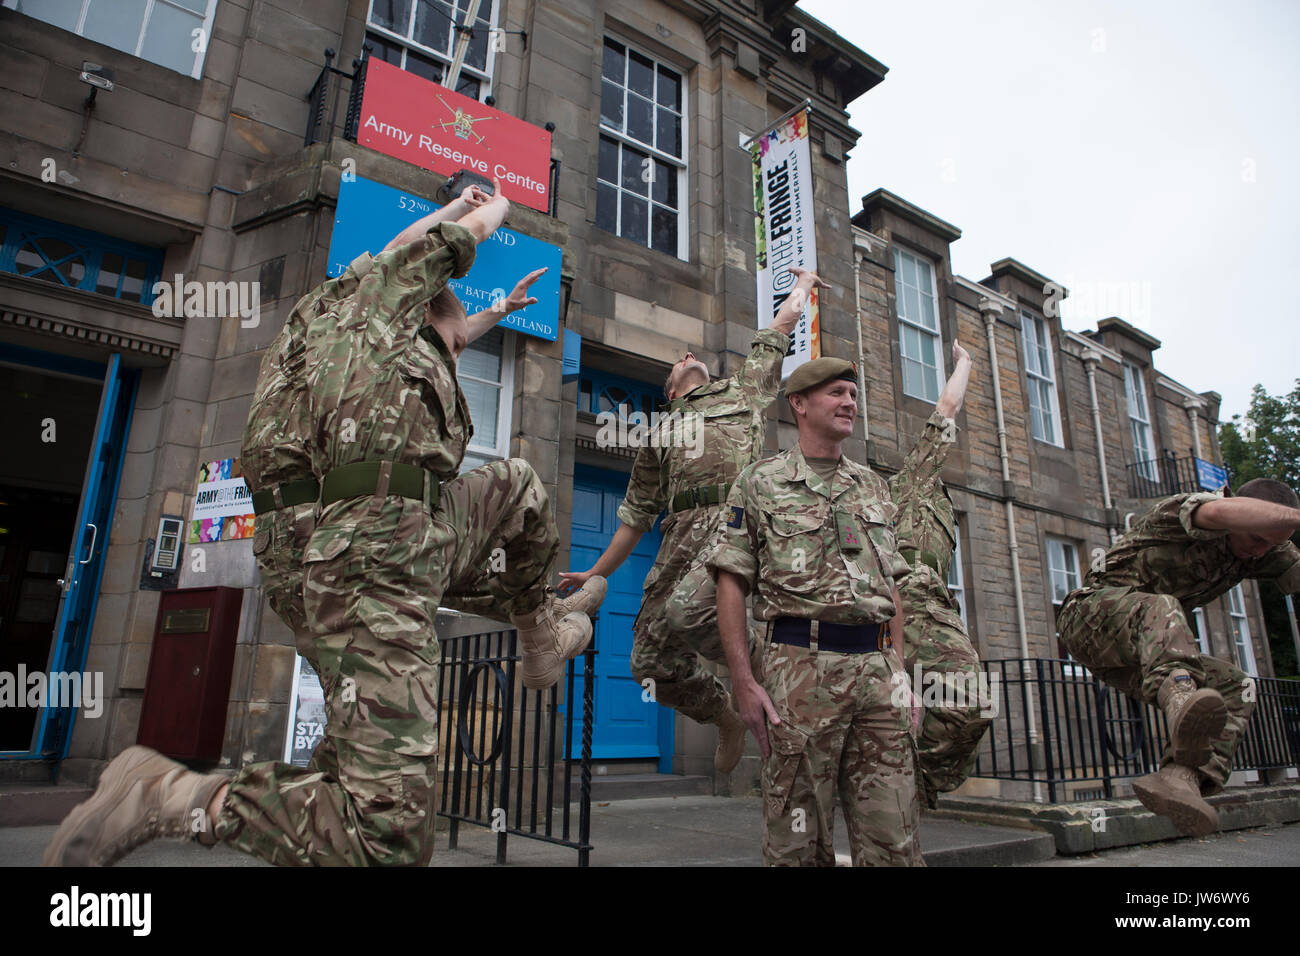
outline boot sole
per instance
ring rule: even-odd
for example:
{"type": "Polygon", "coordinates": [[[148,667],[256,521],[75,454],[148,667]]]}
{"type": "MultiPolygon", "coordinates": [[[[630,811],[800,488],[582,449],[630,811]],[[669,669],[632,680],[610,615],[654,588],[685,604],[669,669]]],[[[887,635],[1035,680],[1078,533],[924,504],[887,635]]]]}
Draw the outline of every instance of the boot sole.
{"type": "Polygon", "coordinates": [[[1171,742],[1173,746],[1173,761],[1181,765],[1198,769],[1211,758],[1213,739],[1225,728],[1227,717],[1226,704],[1217,692],[1203,689],[1195,695],[1182,714],[1176,729],[1171,729],[1171,742]]]}
{"type": "Polygon", "coordinates": [[[530,674],[526,659],[523,668],[522,683],[525,688],[533,690],[544,690],[554,685],[563,673],[567,661],[575,658],[584,651],[590,643],[594,632],[590,621],[586,620],[586,633],[582,640],[564,656],[560,657],[557,652],[549,652],[557,658],[557,663],[548,667],[539,674],[530,674]]]}
{"type": "Polygon", "coordinates": [[[571,606],[562,600],[556,603],[559,605],[558,611],[562,617],[572,613],[579,613],[589,616],[599,609],[607,595],[608,586],[606,581],[605,587],[601,588],[598,598],[592,596],[595,590],[587,591],[585,586],[571,598],[573,602],[571,606]]]}
{"type": "Polygon", "coordinates": [[[89,841],[73,846],[72,842],[82,835],[85,825],[94,815],[108,812],[124,798],[135,778],[133,772],[151,760],[161,760],[171,764],[175,762],[145,747],[133,746],[120,754],[110,762],[101,776],[94,794],[87,800],[73,808],[55,833],[43,857],[42,866],[96,866],[91,860],[93,843],[89,841]]]}
{"type": "Polygon", "coordinates": [[[1206,836],[1218,830],[1219,824],[1217,812],[1205,801],[1198,799],[1191,801],[1172,793],[1159,781],[1146,782],[1146,778],[1140,778],[1133,783],[1134,791],[1140,801],[1146,808],[1159,815],[1169,818],[1179,832],[1189,836],[1206,836]]]}

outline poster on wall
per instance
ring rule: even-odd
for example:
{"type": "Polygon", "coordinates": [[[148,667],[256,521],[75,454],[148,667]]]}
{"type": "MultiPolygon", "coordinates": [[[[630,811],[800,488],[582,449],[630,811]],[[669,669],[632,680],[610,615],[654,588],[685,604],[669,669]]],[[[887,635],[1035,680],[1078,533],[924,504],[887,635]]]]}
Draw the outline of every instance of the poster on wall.
{"type": "Polygon", "coordinates": [[[289,712],[290,716],[283,761],[296,766],[307,766],[314,751],[323,736],[326,720],[325,703],[319,677],[306,659],[297,655],[289,712]]]}
{"type": "MultiPolygon", "coordinates": [[[[749,143],[753,160],[759,328],[770,327],[776,312],[797,281],[789,269],[794,266],[816,271],[817,263],[810,148],[808,134],[808,111],[804,108],[756,137],[749,143]]],[[[819,332],[819,291],[813,289],[793,333],[792,350],[786,357],[782,374],[784,379],[798,366],[821,355],[819,332]]]]}
{"type": "MultiPolygon", "coordinates": [[[[545,266],[548,270],[528,290],[539,302],[512,313],[499,322],[499,326],[553,342],[558,338],[561,295],[562,250],[556,246],[503,227],[478,246],[474,263],[467,275],[448,284],[470,314],[489,309],[498,299],[509,294],[519,280],[532,271],[545,266]]],[[[327,271],[332,278],[341,274],[353,260],[363,252],[379,253],[396,234],[416,221],[441,207],[435,202],[359,176],[341,183],[327,271]]]]}
{"type": "Polygon", "coordinates": [[[254,534],[254,515],[251,494],[243,478],[239,458],[228,458],[200,463],[189,527],[188,543],[205,543],[251,538],[254,534]]]}

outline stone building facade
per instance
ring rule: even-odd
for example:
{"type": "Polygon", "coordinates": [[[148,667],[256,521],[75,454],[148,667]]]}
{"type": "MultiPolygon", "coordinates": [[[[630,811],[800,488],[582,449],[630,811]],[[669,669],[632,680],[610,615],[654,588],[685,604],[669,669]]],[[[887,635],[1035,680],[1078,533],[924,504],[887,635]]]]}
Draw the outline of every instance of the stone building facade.
{"type": "MultiPolygon", "coordinates": [[[[1112,319],[1088,337],[1065,332],[1045,301],[1044,277],[1008,259],[979,284],[952,274],[948,251],[957,229],[881,190],[851,216],[844,165],[860,134],[847,124],[847,105],[883,80],[887,68],[785,0],[572,0],[483,0],[458,89],[539,127],[552,124],[553,197],[550,214],[514,206],[510,228],[563,249],[562,329],[582,336],[581,367],[573,382],[562,376],[562,344],[508,331],[478,348],[484,429],[466,462],[522,456],[548,485],[562,541],[557,570],[586,568],[608,540],[632,453],[596,442],[600,411],[654,402],[669,367],[689,348],[718,376],[736,371],[757,327],[752,165],[741,139],[809,99],[819,271],[834,288],[822,299],[822,354],[866,360],[866,431],[845,452],[886,472],[896,467],[933,406],[903,380],[894,250],[929,264],[943,349],[956,334],[975,355],[976,370],[949,476],[962,521],[962,588],[973,635],[985,657],[1053,656],[1051,540],[1070,544],[1079,563],[1143,503],[1128,493],[1124,362],[1143,370],[1154,448],[1198,446],[1216,462],[1217,395],[1192,393],[1152,369],[1153,338],[1112,319]],[[1058,443],[1034,440],[1022,314],[1041,319],[1055,367],[1058,443]],[[1011,473],[1004,483],[988,363],[990,342],[996,345],[1011,473]],[[1088,376],[1095,377],[1105,434],[1110,501],[1104,499],[1088,376]],[[649,196],[626,173],[649,157],[662,178],[649,196]],[[631,103],[655,117],[651,134],[633,128],[631,103]],[[1018,574],[1008,553],[1008,513],[1016,525],[1018,574]]],[[[23,525],[22,568],[4,600],[25,607],[35,632],[60,631],[29,649],[34,668],[64,662],[105,675],[103,715],[45,727],[27,746],[0,741],[0,779],[34,778],[52,771],[85,780],[138,737],[162,593],[149,578],[164,519],[189,517],[200,465],[237,457],[262,354],[297,299],[325,277],[343,171],[430,198],[445,178],[343,138],[349,80],[331,72],[322,123],[308,138],[308,98],[330,48],[344,74],[363,49],[424,77],[440,77],[454,56],[453,5],[436,0],[179,0],[134,33],[97,19],[89,2],[43,8],[26,0],[4,0],[0,16],[0,212],[0,356],[25,470],[0,469],[11,525],[22,511],[52,518],[23,525]],[[152,281],[172,279],[257,284],[261,314],[157,315],[146,295],[152,281]],[[82,583],[81,616],[57,611],[70,581],[82,583]],[[91,95],[82,72],[111,69],[115,88],[91,95]],[[58,441],[36,441],[48,418],[58,422],[58,441]]],[[[265,604],[248,539],[185,547],[167,583],[177,588],[232,587],[242,595],[220,766],[233,767],[283,754],[295,663],[292,636],[265,604]]],[[[657,538],[648,534],[615,583],[601,638],[597,756],[678,773],[711,774],[714,733],[644,702],[625,665],[631,618],[657,538]]],[[[1247,586],[1246,613],[1260,674],[1269,672],[1255,593],[1247,586]]],[[[1231,620],[1220,607],[1207,614],[1214,652],[1226,653],[1231,620]]],[[[794,430],[779,402],[769,425],[769,447],[788,445],[794,430]]],[[[448,616],[444,634],[486,626],[448,616]]],[[[739,774],[753,780],[753,756],[739,774]]]]}

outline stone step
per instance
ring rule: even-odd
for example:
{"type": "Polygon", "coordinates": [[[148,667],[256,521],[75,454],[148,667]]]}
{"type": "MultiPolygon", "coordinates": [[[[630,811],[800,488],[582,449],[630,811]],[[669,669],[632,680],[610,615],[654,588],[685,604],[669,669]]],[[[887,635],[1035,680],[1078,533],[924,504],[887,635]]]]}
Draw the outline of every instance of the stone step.
{"type": "Polygon", "coordinates": [[[66,785],[9,784],[0,786],[0,827],[18,827],[59,824],[71,809],[91,796],[94,788],[77,785],[66,785]]]}
{"type": "MultiPolygon", "coordinates": [[[[592,775],[591,799],[593,804],[619,800],[644,799],[642,798],[712,795],[713,780],[705,775],[685,775],[650,773],[618,773],[620,774],[592,775]]],[[[571,785],[571,799],[576,800],[580,793],[580,780],[576,772],[571,785]]]]}

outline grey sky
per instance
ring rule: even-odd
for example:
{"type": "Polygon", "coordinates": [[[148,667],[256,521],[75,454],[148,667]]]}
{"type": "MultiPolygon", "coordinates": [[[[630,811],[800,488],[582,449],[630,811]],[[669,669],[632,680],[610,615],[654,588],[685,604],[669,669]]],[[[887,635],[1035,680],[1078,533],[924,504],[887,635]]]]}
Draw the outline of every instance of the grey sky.
{"type": "Polygon", "coordinates": [[[1300,223],[1300,3],[1288,2],[1083,2],[929,0],[867,4],[859,0],[804,0],[800,7],[891,68],[884,81],[851,106],[852,124],[863,134],[847,165],[853,212],[863,196],[881,185],[963,230],[952,250],[954,271],[978,282],[993,261],[1010,255],[1070,289],[1061,317],[1069,330],[1094,329],[1096,320],[1114,313],[1161,340],[1155,367],[1195,391],[1215,390],[1223,394],[1222,421],[1248,410],[1250,387],[1260,382],[1271,395],[1288,392],[1300,374],[1300,311],[1291,292],[1300,223]]]}

